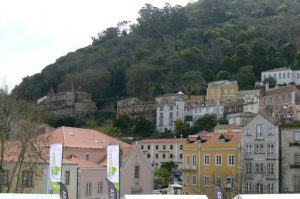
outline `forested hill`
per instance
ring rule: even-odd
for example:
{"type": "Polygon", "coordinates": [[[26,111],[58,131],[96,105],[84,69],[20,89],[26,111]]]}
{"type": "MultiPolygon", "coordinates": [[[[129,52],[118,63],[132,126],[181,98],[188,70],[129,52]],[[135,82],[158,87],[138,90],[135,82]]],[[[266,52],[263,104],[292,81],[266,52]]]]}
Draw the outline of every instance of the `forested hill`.
{"type": "Polygon", "coordinates": [[[284,66],[295,68],[300,68],[300,23],[300,4],[298,0],[203,0],[190,4],[185,7],[177,6],[172,7],[167,4],[161,9],[148,4],[141,8],[136,24],[130,24],[125,21],[105,30],[93,37],[91,45],[77,50],[57,59],[55,63],[47,66],[38,74],[23,79],[22,83],[14,88],[13,93],[20,98],[28,100],[35,100],[47,94],[51,86],[57,91],[69,89],[71,81],[74,86],[92,94],[95,101],[100,105],[106,100],[117,99],[122,96],[135,96],[145,98],[180,90],[194,94],[204,93],[208,82],[218,79],[237,79],[241,89],[248,89],[252,88],[261,71],[284,66]]]}

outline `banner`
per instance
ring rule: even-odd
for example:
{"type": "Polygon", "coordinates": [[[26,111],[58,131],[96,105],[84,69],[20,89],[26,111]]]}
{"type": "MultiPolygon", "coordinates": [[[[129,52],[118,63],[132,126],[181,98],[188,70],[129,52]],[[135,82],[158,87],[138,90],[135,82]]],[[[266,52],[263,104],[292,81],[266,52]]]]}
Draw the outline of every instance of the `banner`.
{"type": "Polygon", "coordinates": [[[108,185],[108,199],[118,199],[117,194],[117,193],[116,189],[114,185],[111,181],[106,178],[108,185]]]}
{"type": "Polygon", "coordinates": [[[59,182],[58,182],[60,186],[60,198],[63,199],[68,199],[69,198],[68,195],[68,191],[66,187],[63,183],[59,182]]]}
{"type": "Polygon", "coordinates": [[[221,190],[219,186],[217,184],[215,187],[216,197],[216,199],[223,199],[223,195],[221,190]]]}
{"type": "Polygon", "coordinates": [[[107,179],[113,183],[115,188],[118,193],[120,189],[120,182],[119,174],[120,170],[119,166],[120,160],[120,149],[119,145],[108,145],[107,148],[107,179]]]}
{"type": "Polygon", "coordinates": [[[56,182],[61,182],[62,161],[62,144],[51,144],[50,149],[50,161],[49,159],[50,167],[50,177],[51,189],[59,191],[59,184],[56,182]]]}

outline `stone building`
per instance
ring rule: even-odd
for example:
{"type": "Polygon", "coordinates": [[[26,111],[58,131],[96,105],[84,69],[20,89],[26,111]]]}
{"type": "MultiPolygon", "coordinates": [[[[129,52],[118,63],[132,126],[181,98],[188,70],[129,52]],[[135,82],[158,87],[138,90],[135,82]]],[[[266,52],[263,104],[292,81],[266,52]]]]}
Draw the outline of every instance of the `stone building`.
{"type": "Polygon", "coordinates": [[[49,112],[52,116],[68,116],[72,117],[87,116],[97,111],[95,102],[92,101],[91,96],[89,93],[81,91],[75,91],[73,88],[72,91],[66,91],[62,92],[54,93],[53,89],[50,89],[49,94],[37,100],[37,105],[39,110],[45,111],[49,112]]]}

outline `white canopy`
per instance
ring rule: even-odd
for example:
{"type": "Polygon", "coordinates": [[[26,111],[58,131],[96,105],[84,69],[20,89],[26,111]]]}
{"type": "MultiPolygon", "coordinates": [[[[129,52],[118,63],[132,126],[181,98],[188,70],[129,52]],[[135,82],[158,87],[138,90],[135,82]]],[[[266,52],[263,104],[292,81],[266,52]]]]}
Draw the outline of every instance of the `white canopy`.
{"type": "Polygon", "coordinates": [[[58,194],[28,194],[22,193],[24,194],[7,193],[1,193],[0,196],[1,199],[60,199],[60,195],[58,194]]]}
{"type": "Polygon", "coordinates": [[[295,199],[300,198],[300,194],[240,194],[242,195],[238,195],[233,198],[234,199],[295,199]]]}
{"type": "Polygon", "coordinates": [[[206,195],[168,195],[164,194],[162,195],[125,195],[125,199],[154,199],[152,198],[159,199],[208,199],[206,195]]]}

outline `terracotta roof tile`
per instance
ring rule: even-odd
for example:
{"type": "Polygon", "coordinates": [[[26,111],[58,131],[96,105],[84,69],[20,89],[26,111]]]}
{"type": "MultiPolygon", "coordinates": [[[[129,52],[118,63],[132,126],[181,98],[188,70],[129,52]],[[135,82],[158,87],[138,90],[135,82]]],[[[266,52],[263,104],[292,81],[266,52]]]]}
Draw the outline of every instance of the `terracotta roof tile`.
{"type": "Polygon", "coordinates": [[[49,143],[63,143],[64,147],[85,148],[105,148],[109,144],[119,144],[124,148],[128,147],[130,148],[133,146],[113,137],[107,135],[98,131],[90,129],[77,128],[69,127],[63,127],[65,126],[58,128],[53,131],[41,135],[41,138],[45,140],[49,143]]]}
{"type": "Polygon", "coordinates": [[[98,164],[96,164],[92,162],[86,160],[80,159],[75,156],[73,156],[68,160],[72,160],[71,161],[76,163],[80,166],[78,167],[85,168],[98,168],[103,167],[102,165],[98,164]]]}
{"type": "Polygon", "coordinates": [[[299,89],[294,85],[289,85],[291,86],[286,86],[272,89],[267,91],[266,93],[266,97],[268,95],[271,95],[283,93],[289,93],[295,91],[299,91],[299,89]]]}
{"type": "Polygon", "coordinates": [[[177,143],[184,142],[187,140],[184,138],[163,138],[159,139],[146,139],[138,141],[138,143],[177,143]]]}

